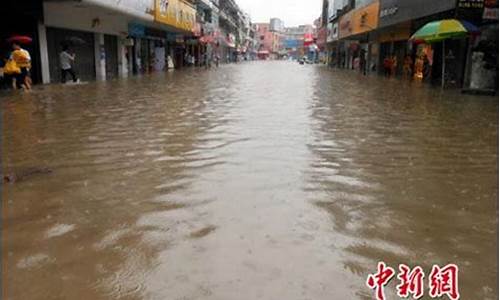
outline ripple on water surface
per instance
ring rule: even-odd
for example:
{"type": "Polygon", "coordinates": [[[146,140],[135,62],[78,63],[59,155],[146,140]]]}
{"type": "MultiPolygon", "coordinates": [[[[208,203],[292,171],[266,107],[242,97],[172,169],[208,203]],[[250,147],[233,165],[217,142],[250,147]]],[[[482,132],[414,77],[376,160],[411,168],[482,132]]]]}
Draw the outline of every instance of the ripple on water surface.
{"type": "Polygon", "coordinates": [[[8,202],[5,222],[6,284],[10,299],[365,299],[372,294],[363,286],[368,273],[375,271],[376,262],[419,264],[427,270],[432,264],[457,263],[460,267],[460,290],[464,298],[494,299],[497,293],[498,161],[498,99],[472,97],[397,81],[287,62],[258,62],[226,66],[210,70],[191,70],[75,86],[50,85],[38,87],[30,94],[17,94],[3,98],[3,161],[7,170],[21,170],[34,167],[50,167],[54,172],[30,177],[6,187],[4,194],[8,202]]]}

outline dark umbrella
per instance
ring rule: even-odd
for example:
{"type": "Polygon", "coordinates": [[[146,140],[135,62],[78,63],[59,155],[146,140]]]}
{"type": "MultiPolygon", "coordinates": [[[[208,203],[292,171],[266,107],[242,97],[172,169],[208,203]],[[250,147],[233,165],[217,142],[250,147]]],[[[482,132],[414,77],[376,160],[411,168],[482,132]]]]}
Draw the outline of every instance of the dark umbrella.
{"type": "Polygon", "coordinates": [[[72,45],[82,45],[86,44],[85,40],[84,40],[81,38],[74,36],[65,39],[65,43],[72,45]]]}
{"type": "Polygon", "coordinates": [[[28,44],[32,42],[32,38],[28,36],[16,35],[17,36],[13,36],[7,39],[8,42],[11,43],[18,42],[16,43],[28,44]]]}

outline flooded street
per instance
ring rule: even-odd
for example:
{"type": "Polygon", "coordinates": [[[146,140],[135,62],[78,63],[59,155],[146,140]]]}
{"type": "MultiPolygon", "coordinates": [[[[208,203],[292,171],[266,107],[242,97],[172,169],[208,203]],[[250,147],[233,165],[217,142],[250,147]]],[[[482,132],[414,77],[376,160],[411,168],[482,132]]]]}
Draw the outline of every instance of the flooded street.
{"type": "MultiPolygon", "coordinates": [[[[463,299],[498,299],[498,98],[469,96],[378,77],[363,77],[357,73],[286,62],[256,62],[229,65],[207,71],[199,69],[76,86],[39,86],[31,93],[2,96],[3,174],[34,168],[48,168],[53,172],[36,174],[3,186],[3,220],[2,247],[4,299],[54,299],[255,300],[295,300],[372,299],[372,292],[364,285],[368,274],[375,272],[378,260],[396,268],[399,263],[422,266],[427,273],[434,264],[456,263],[459,267],[460,293],[463,299]]],[[[394,282],[385,290],[389,299],[396,299],[394,282]]]]}

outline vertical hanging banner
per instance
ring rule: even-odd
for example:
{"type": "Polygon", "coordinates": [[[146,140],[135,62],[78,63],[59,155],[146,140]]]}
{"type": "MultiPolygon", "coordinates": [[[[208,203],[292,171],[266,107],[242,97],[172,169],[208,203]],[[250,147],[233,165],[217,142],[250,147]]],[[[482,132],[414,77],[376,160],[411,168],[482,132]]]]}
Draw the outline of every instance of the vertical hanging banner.
{"type": "Polygon", "coordinates": [[[485,0],[484,7],[483,16],[483,20],[498,20],[499,18],[499,11],[498,0],[485,0]]]}

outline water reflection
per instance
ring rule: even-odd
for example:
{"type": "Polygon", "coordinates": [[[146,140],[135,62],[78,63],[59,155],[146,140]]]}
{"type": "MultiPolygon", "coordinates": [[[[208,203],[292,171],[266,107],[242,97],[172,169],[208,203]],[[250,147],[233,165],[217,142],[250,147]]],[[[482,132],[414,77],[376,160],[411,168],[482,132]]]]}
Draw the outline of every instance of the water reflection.
{"type": "Polygon", "coordinates": [[[4,189],[4,260],[7,273],[5,294],[11,299],[274,299],[361,299],[371,296],[364,286],[366,275],[375,269],[376,262],[422,264],[427,270],[431,264],[453,262],[459,264],[462,297],[495,298],[497,274],[498,104],[490,98],[472,98],[375,78],[364,78],[356,74],[336,72],[325,68],[278,62],[245,64],[208,71],[189,71],[78,86],[45,86],[31,94],[20,94],[3,99],[3,152],[4,172],[36,166],[52,168],[53,172],[10,185],[4,189]]]}
{"type": "MultiPolygon", "coordinates": [[[[320,80],[316,84],[316,95],[311,114],[315,142],[308,144],[315,158],[311,162],[310,177],[307,187],[313,201],[332,217],[333,235],[344,236],[341,246],[346,256],[344,260],[346,268],[363,275],[375,271],[376,262],[381,260],[395,266],[400,263],[423,266],[428,271],[433,264],[457,263],[461,267],[460,284],[463,298],[479,297],[483,299],[496,298],[497,262],[497,231],[498,217],[497,196],[498,149],[497,102],[491,99],[471,98],[451,93],[443,94],[438,90],[430,90],[383,79],[369,79],[369,84],[363,84],[364,79],[343,74],[335,74],[335,81],[320,80]]],[[[330,76],[321,70],[321,76],[330,76]]]]}

